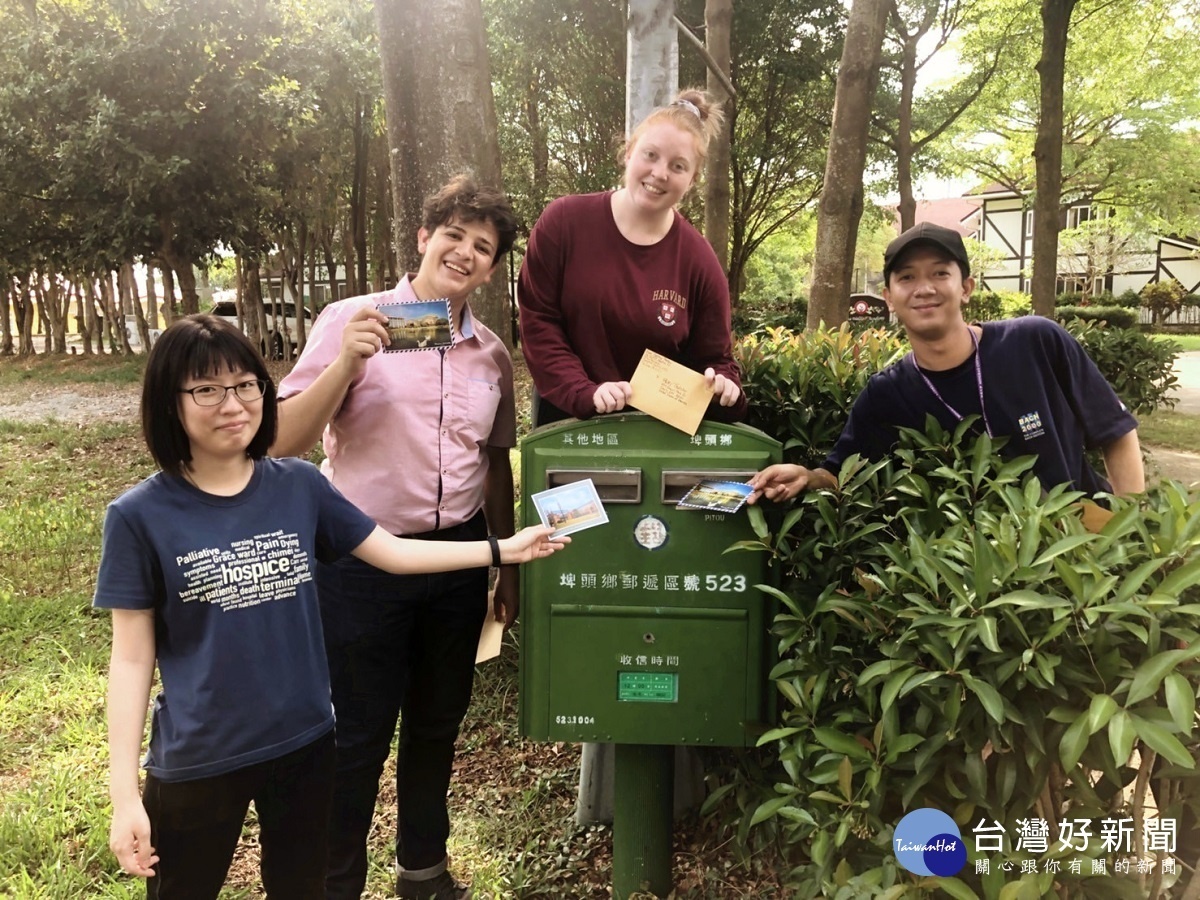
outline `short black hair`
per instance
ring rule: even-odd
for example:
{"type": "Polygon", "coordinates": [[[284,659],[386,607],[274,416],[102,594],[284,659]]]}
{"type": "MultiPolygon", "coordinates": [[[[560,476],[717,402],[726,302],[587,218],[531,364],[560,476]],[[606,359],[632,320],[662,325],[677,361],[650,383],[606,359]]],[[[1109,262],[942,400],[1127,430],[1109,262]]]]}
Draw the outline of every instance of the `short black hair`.
{"type": "Polygon", "coordinates": [[[265,384],[261,423],[247,449],[247,456],[255,460],[265,457],[275,438],[277,421],[276,389],[262,357],[245,335],[224,319],[205,314],[195,314],[176,320],[156,340],[149,355],[144,376],[141,403],[142,432],[148,448],[160,470],[182,476],[183,468],[192,458],[190,443],[179,414],[182,386],[188,379],[208,377],[225,370],[250,372],[265,384]]]}

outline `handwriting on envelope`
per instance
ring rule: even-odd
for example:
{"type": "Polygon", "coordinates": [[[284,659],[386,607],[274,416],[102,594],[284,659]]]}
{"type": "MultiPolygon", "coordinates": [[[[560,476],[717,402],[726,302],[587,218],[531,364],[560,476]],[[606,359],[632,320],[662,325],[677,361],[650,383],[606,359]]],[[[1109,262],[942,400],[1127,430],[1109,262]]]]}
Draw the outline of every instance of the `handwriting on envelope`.
{"type": "Polygon", "coordinates": [[[651,350],[646,349],[630,381],[632,405],[646,413],[690,435],[695,434],[712,397],[711,389],[706,386],[704,376],[651,350]]]}

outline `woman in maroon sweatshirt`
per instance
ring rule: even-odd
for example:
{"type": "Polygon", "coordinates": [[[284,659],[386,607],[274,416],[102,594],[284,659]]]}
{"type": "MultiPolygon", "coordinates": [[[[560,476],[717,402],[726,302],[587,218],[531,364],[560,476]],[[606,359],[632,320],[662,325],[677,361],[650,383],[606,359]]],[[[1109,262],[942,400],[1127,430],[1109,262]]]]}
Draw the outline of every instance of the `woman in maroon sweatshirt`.
{"type": "Polygon", "coordinates": [[[731,354],[730,307],[727,279],[710,245],[675,208],[699,178],[711,138],[720,128],[721,112],[702,90],[685,90],[670,105],[654,110],[634,131],[623,148],[624,186],[614,191],[558,198],[546,208],[532,231],[518,286],[523,352],[535,384],[534,425],[540,425],[570,416],[585,418],[626,408],[630,398],[629,380],[646,348],[704,374],[713,393],[710,415],[730,422],[742,419],[746,410],[739,369],[731,354]]]}

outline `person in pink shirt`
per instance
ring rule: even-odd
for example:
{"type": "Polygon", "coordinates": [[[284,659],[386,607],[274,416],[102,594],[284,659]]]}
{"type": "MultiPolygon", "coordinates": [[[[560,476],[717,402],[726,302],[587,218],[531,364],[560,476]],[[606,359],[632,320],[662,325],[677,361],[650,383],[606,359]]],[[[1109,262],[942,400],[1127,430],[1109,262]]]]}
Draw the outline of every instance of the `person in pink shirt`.
{"type": "Polygon", "coordinates": [[[710,245],[675,208],[697,181],[712,136],[720,129],[721,113],[703,91],[683,90],[672,104],[655,110],[636,128],[624,147],[624,186],[614,191],[558,198],[544,210],[531,234],[518,285],[522,348],[535,385],[534,425],[540,425],[570,416],[581,418],[623,410],[631,400],[629,380],[647,348],[704,374],[713,393],[709,414],[729,422],[742,419],[746,409],[738,366],[732,357],[728,281],[710,245]]]}
{"type": "MultiPolygon", "coordinates": [[[[271,455],[303,455],[322,437],[326,458],[321,467],[334,486],[389,533],[434,541],[461,541],[514,532],[513,478],[508,454],[517,439],[511,359],[502,341],[472,315],[467,297],[491,277],[516,236],[517,222],[506,196],[460,174],[426,201],[417,240],[422,264],[391,291],[342,300],[323,309],[295,367],[280,385],[279,428],[271,455]],[[448,298],[455,337],[451,347],[389,352],[388,319],[379,304],[448,298]]],[[[488,568],[436,575],[393,576],[356,560],[318,567],[317,581],[336,718],[337,766],[326,893],[328,900],[358,900],[364,888],[368,865],[366,846],[381,774],[400,715],[400,737],[397,764],[397,892],[401,898],[467,898],[471,891],[450,876],[446,851],[449,823],[446,799],[458,731],[470,701],[476,648],[487,607],[488,568]]],[[[510,626],[518,612],[518,568],[500,566],[491,614],[510,626]]]]}

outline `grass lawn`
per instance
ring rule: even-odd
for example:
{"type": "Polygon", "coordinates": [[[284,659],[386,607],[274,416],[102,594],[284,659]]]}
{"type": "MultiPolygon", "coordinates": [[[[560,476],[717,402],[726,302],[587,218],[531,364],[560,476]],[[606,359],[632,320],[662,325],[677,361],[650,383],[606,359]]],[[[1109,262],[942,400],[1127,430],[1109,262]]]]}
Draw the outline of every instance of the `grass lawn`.
{"type": "Polygon", "coordinates": [[[1152,414],[1139,417],[1138,432],[1140,440],[1144,443],[1192,453],[1200,452],[1200,416],[1188,415],[1168,410],[1160,410],[1152,414]]]}
{"type": "Polygon", "coordinates": [[[1151,334],[1151,338],[1155,340],[1164,341],[1171,340],[1181,347],[1181,352],[1200,351],[1200,334],[1151,334]]]}
{"type": "MultiPolygon", "coordinates": [[[[110,634],[109,615],[90,609],[105,504],[154,470],[133,421],[91,426],[4,423],[0,426],[0,744],[0,897],[27,900],[144,898],[143,883],[121,874],[107,846],[109,814],[104,696],[110,634]]],[[[517,734],[516,635],[508,635],[503,656],[480,667],[472,706],[462,730],[451,795],[452,853],[456,871],[473,877],[480,891],[497,898],[608,897],[611,880],[611,829],[575,826],[574,815],[579,748],[575,745],[534,743],[517,734]]],[[[791,866],[775,856],[740,859],[729,832],[710,818],[677,825],[674,836],[676,899],[786,897],[779,881],[791,866]]],[[[140,374],[140,361],[75,359],[0,360],[0,385],[70,383],[68,364],[84,364],[86,380],[128,383],[140,374]]],[[[395,777],[389,761],[370,839],[371,861],[366,898],[391,897],[395,777]]],[[[260,897],[254,822],[248,825],[222,899],[260,897]]]]}

